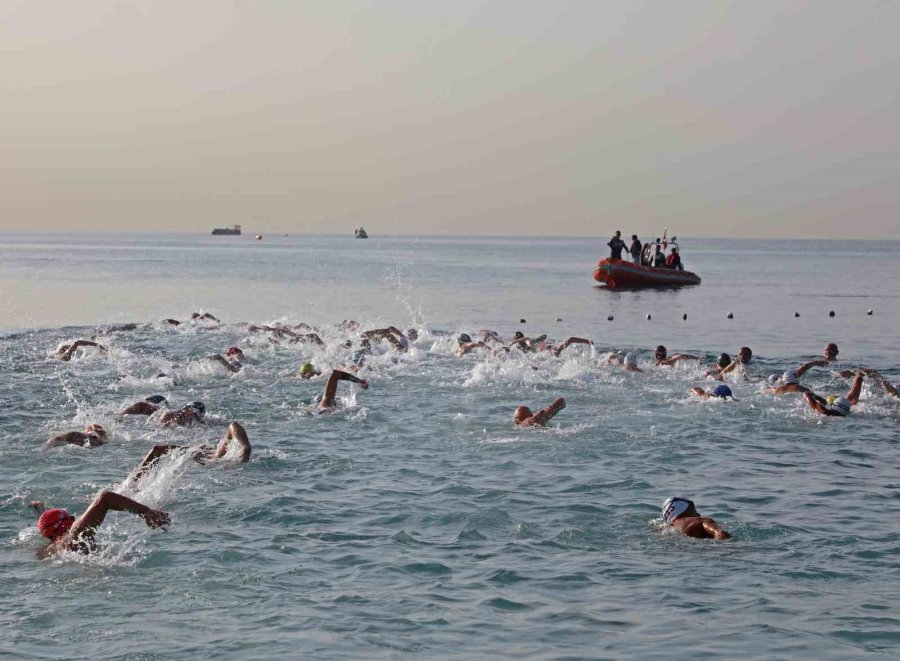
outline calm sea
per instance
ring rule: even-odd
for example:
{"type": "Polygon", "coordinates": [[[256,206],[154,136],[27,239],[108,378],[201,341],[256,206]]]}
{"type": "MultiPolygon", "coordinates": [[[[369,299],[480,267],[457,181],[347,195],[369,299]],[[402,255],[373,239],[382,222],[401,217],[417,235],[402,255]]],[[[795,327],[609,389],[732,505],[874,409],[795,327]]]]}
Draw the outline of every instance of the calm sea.
{"type": "MultiPolygon", "coordinates": [[[[818,418],[795,396],[775,398],[763,391],[763,380],[820,354],[826,341],[840,344],[841,367],[872,366],[899,383],[900,242],[682,240],[684,264],[703,278],[702,286],[677,290],[614,293],[595,287],[590,273],[609,238],[574,239],[313,237],[301,236],[82,235],[60,236],[0,234],[0,657],[145,659],[246,658],[845,658],[900,654],[900,455],[897,430],[900,404],[868,381],[850,419],[818,418]],[[114,489],[173,514],[168,532],[151,531],[130,514],[111,514],[102,528],[100,553],[40,560],[32,499],[80,512],[100,489],[114,489]],[[341,383],[342,409],[328,417],[308,415],[323,381],[301,381],[295,371],[306,360],[326,369],[349,359],[343,320],[421,330],[409,353],[398,356],[381,346],[361,373],[372,383],[368,392],[341,383]],[[137,485],[125,477],[154,443],[212,444],[233,418],[244,422],[255,451],[251,463],[201,466],[179,454],[167,458],[137,485]],[[572,348],[562,355],[453,356],[455,334],[482,329],[592,338],[596,349],[572,348]],[[660,529],[659,504],[670,494],[688,495],[735,536],[723,543],[687,539],[660,529]],[[160,429],[154,419],[117,416],[124,404],[159,393],[176,405],[202,399],[208,406],[208,424],[189,429],[160,429]],[[737,402],[698,402],[687,393],[692,386],[710,387],[701,366],[744,345],[754,349],[755,363],[731,382],[737,402]],[[329,347],[270,343],[242,322],[315,324],[329,347]],[[102,448],[40,449],[47,437],[95,421],[112,432],[102,448]],[[58,345],[128,321],[139,328],[105,337],[108,357],[89,349],[67,364],[50,357],[58,345]],[[569,404],[545,430],[517,430],[510,419],[517,404],[543,407],[560,394],[569,404]],[[246,351],[245,367],[233,376],[203,358],[236,343],[246,351]],[[704,357],[672,370],[649,364],[656,344],[704,357]],[[609,349],[635,349],[645,372],[627,375],[600,358],[609,349]],[[214,313],[223,323],[163,326],[163,317],[187,319],[196,309],[214,313]]],[[[848,382],[821,367],[804,376],[804,383],[822,394],[843,393],[848,382]]]]}

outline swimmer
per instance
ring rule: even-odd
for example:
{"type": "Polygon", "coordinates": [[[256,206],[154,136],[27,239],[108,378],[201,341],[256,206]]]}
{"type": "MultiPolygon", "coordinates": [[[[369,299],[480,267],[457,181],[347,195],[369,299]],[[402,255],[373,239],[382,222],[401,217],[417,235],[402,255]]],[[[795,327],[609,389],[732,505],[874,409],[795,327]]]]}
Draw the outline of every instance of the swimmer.
{"type": "Polygon", "coordinates": [[[454,354],[458,357],[461,357],[478,348],[489,348],[487,344],[483,341],[472,341],[472,339],[467,333],[461,333],[457,339],[457,348],[454,354]]]}
{"type": "Polygon", "coordinates": [[[336,405],[335,401],[338,382],[344,380],[358,384],[364,389],[368,389],[369,385],[367,381],[340,370],[333,370],[326,383],[323,395],[317,405],[317,412],[321,414],[327,412],[333,411],[336,405]]]}
{"type": "Polygon", "coordinates": [[[734,401],[733,393],[729,386],[723,384],[710,391],[705,390],[699,387],[692,388],[691,393],[703,399],[708,399],[713,398],[726,400],[730,397],[734,401]]]}
{"type": "Polygon", "coordinates": [[[207,360],[213,361],[221,365],[231,373],[238,373],[243,366],[242,362],[244,355],[241,349],[233,346],[225,350],[225,357],[218,354],[208,356],[207,360]]]}
{"type": "Polygon", "coordinates": [[[712,365],[707,368],[704,373],[707,376],[715,377],[721,379],[720,377],[722,370],[732,364],[732,360],[729,354],[723,352],[719,356],[715,365],[712,365]]]}
{"type": "Polygon", "coordinates": [[[307,362],[302,365],[299,370],[299,374],[302,379],[307,380],[321,375],[323,372],[316,370],[312,363],[307,362]]]}
{"type": "Polygon", "coordinates": [[[160,409],[161,406],[167,404],[166,398],[161,395],[153,395],[141,401],[135,402],[128,406],[119,413],[122,415],[151,415],[160,409]]]}
{"type": "Polygon", "coordinates": [[[398,351],[407,351],[409,346],[409,338],[393,325],[386,328],[370,330],[362,333],[362,337],[371,341],[383,339],[387,341],[398,351]]]}
{"type": "Polygon", "coordinates": [[[94,423],[86,426],[84,432],[73,431],[55,436],[46,441],[43,447],[47,448],[70,444],[85,447],[98,447],[106,444],[107,433],[100,424],[94,423]]]}
{"type": "Polygon", "coordinates": [[[811,361],[797,368],[797,373],[800,378],[810,369],[818,366],[822,367],[827,366],[831,363],[836,361],[839,353],[838,346],[834,343],[828,343],[823,352],[823,358],[811,361]]]}
{"type": "Polygon", "coordinates": [[[769,388],[769,392],[777,396],[790,393],[805,393],[811,391],[799,383],[799,376],[797,371],[793,370],[789,370],[784,372],[780,380],[780,385],[769,388]]]}
{"type": "Polygon", "coordinates": [[[201,313],[199,312],[194,312],[191,316],[191,321],[199,321],[208,320],[216,322],[221,324],[220,320],[211,314],[206,312],[201,313]]]}
{"type": "Polygon", "coordinates": [[[522,427],[542,427],[560,411],[566,407],[566,401],[562,396],[555,400],[547,407],[534,414],[529,407],[523,405],[516,408],[514,415],[514,419],[517,426],[522,427]]]}
{"type": "Polygon", "coordinates": [[[160,425],[165,426],[186,426],[204,422],[206,407],[203,402],[195,401],[178,410],[172,411],[167,411],[160,417],[160,425]]]}
{"type": "Polygon", "coordinates": [[[514,336],[514,339],[505,347],[509,349],[516,347],[525,352],[535,351],[542,342],[546,340],[547,335],[543,334],[533,338],[526,337],[521,331],[517,331],[514,336]]]}
{"type": "Polygon", "coordinates": [[[638,367],[638,362],[637,355],[632,352],[628,352],[625,356],[622,362],[622,370],[629,372],[643,372],[643,370],[638,367]]]}
{"type": "MultiPolygon", "coordinates": [[[[232,440],[236,442],[239,449],[238,459],[242,464],[250,461],[252,450],[245,428],[237,421],[233,421],[229,426],[225,434],[214,451],[210,446],[204,446],[196,450],[193,457],[199,463],[212,462],[224,457],[232,440]]],[[[180,449],[184,446],[170,445],[156,445],[151,449],[138,466],[132,477],[135,482],[162,456],[174,450],[180,449]]]]}
{"type": "Polygon", "coordinates": [[[132,331],[137,329],[137,323],[129,323],[127,324],[117,325],[104,328],[99,331],[96,336],[104,336],[109,335],[113,333],[118,332],[132,331]]]}
{"type": "Polygon", "coordinates": [[[738,358],[729,365],[722,369],[718,376],[723,376],[736,370],[739,366],[742,367],[750,364],[753,356],[752,350],[748,347],[741,347],[739,351],[738,358]]]}
{"type": "Polygon", "coordinates": [[[593,343],[592,340],[573,336],[569,338],[562,343],[556,346],[546,340],[540,343],[539,349],[543,351],[552,351],[553,355],[558,357],[565,349],[574,344],[579,344],[593,347],[593,343]]]}
{"type": "Polygon", "coordinates": [[[856,375],[850,388],[845,396],[831,395],[825,398],[811,392],[804,393],[804,397],[808,406],[817,413],[821,415],[837,417],[846,417],[850,415],[852,406],[858,404],[865,372],[859,371],[856,375]]]}
{"type": "Polygon", "coordinates": [[[863,372],[877,383],[884,391],[887,394],[894,397],[900,398],[900,384],[893,385],[887,381],[887,379],[876,370],[872,369],[864,369],[863,372]]]}
{"type": "Polygon", "coordinates": [[[667,357],[667,348],[663,345],[656,346],[655,354],[656,366],[673,366],[678,362],[682,360],[699,360],[699,356],[684,354],[676,354],[670,357],[667,357]]]}
{"type": "Polygon", "coordinates": [[[700,516],[695,507],[694,502],[684,497],[676,496],[667,499],[662,506],[662,516],[666,524],[681,533],[692,538],[723,540],[729,539],[731,535],[720,527],[714,519],[700,516]]]}
{"type": "Polygon", "coordinates": [[[39,554],[43,558],[63,550],[74,551],[85,554],[95,550],[95,533],[109,511],[127,511],[142,517],[148,527],[165,529],[170,523],[170,517],[166,512],[150,508],[125,496],[105,490],[99,493],[81,516],[76,518],[64,509],[47,509],[41,515],[37,524],[39,533],[52,541],[39,554]]]}
{"type": "Polygon", "coordinates": [[[57,350],[56,357],[63,361],[69,362],[78,348],[90,346],[97,347],[100,352],[104,354],[107,354],[107,349],[98,343],[88,340],[78,339],[70,345],[66,344],[60,346],[57,350]]]}
{"type": "Polygon", "coordinates": [[[623,349],[618,351],[612,351],[605,355],[604,359],[607,364],[611,364],[622,365],[625,357],[629,353],[623,349]]]}

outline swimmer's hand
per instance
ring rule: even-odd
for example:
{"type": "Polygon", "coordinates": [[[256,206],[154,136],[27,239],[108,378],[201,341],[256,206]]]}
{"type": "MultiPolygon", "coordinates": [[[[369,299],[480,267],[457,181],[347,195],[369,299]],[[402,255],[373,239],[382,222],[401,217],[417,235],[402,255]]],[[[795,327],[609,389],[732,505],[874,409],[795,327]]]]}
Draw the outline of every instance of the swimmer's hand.
{"type": "Polygon", "coordinates": [[[166,531],[166,528],[171,522],[170,516],[165,512],[160,510],[149,509],[142,515],[142,517],[149,528],[160,528],[166,531]]]}
{"type": "Polygon", "coordinates": [[[360,379],[359,384],[362,388],[366,390],[369,388],[369,384],[367,380],[361,380],[360,379]]]}

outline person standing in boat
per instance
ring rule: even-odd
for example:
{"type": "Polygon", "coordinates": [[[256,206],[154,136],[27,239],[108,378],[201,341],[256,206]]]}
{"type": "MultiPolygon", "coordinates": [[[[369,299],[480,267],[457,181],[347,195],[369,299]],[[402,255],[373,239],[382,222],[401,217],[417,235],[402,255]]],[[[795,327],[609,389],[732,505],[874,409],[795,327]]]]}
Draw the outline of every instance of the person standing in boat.
{"type": "Polygon", "coordinates": [[[654,247],[655,251],[653,255],[652,260],[651,266],[655,268],[661,268],[665,267],[666,258],[659,243],[656,243],[654,247]]]}
{"type": "Polygon", "coordinates": [[[641,257],[643,246],[637,235],[633,233],[632,238],[632,242],[629,251],[631,255],[634,264],[640,266],[641,264],[641,257]]]}
{"type": "Polygon", "coordinates": [[[617,230],[608,245],[611,250],[610,258],[621,260],[622,256],[622,251],[626,248],[626,244],[621,238],[621,231],[617,230]]]}

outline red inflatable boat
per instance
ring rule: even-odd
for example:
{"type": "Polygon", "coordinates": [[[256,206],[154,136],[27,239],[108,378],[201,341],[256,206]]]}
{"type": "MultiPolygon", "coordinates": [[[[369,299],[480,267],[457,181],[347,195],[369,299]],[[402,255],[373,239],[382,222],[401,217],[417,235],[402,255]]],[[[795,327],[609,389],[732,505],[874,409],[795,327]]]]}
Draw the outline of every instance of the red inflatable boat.
{"type": "Polygon", "coordinates": [[[593,276],[596,281],[604,283],[610,288],[672,287],[676,286],[697,285],[701,284],[701,278],[694,273],[667,268],[655,268],[647,266],[639,266],[630,261],[615,259],[603,259],[598,263],[593,272],[593,276]]]}

